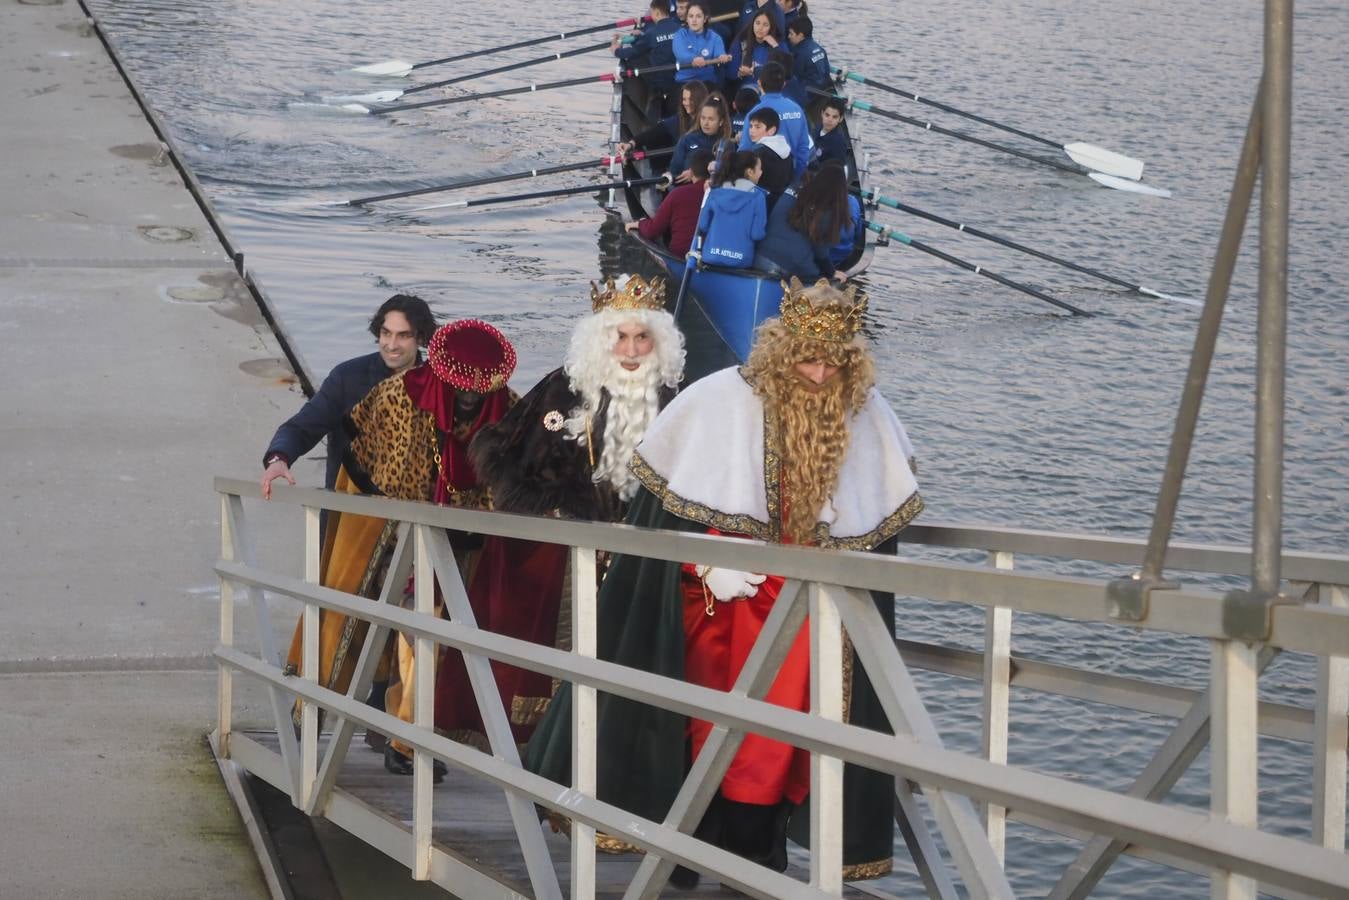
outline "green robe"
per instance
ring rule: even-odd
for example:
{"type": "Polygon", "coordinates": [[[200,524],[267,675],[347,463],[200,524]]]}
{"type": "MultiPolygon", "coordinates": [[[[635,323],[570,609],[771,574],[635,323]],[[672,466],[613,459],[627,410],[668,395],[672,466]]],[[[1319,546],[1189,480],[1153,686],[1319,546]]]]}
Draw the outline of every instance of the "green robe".
{"type": "MultiPolygon", "coordinates": [[[[598,701],[598,798],[651,821],[663,821],[682,784],[688,766],[685,716],[601,692],[598,701]]],[[[598,597],[598,658],[680,680],[684,677],[683,601],[680,564],[621,555],[613,558],[598,597]]],[[[847,764],[844,775],[844,876],[850,880],[889,873],[893,851],[894,784],[892,776],[847,764]]],[[[563,682],[526,749],[524,767],[564,786],[571,783],[571,684],[563,682]]],[[[850,723],[891,733],[879,702],[854,653],[851,692],[847,705],[850,723]]],[[[706,526],[670,515],[655,495],[643,488],[630,505],[628,524],[705,534],[706,526]]],[[[804,846],[808,843],[809,815],[805,805],[794,812],[788,834],[804,846]]],[[[873,593],[884,622],[893,623],[893,595],[873,593]]],[[[895,541],[891,538],[876,551],[894,553],[895,541]]]]}

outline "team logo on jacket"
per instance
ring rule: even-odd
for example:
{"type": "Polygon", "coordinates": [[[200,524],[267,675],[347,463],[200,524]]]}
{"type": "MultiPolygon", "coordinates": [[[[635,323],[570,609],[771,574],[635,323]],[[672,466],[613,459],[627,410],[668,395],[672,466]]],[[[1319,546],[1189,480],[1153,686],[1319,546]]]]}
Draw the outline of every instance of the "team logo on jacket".
{"type": "Polygon", "coordinates": [[[700,55],[705,58],[710,57],[710,50],[707,48],[701,48],[700,55]]]}

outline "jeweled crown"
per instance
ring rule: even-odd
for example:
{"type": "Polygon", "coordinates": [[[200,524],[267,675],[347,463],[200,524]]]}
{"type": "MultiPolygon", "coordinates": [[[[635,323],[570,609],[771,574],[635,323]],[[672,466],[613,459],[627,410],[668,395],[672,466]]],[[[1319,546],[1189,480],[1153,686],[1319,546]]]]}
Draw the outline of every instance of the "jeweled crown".
{"type": "Polygon", "coordinates": [[[790,281],[783,283],[784,293],[780,309],[781,321],[791,334],[812,339],[843,343],[851,341],[861,328],[868,301],[865,295],[858,297],[856,286],[849,285],[844,291],[834,288],[823,278],[807,289],[797,277],[793,276],[790,281]]]}
{"type": "Polygon", "coordinates": [[[662,310],[665,304],[666,284],[662,278],[654,278],[649,282],[640,275],[635,274],[628,277],[621,288],[617,287],[614,277],[607,278],[602,289],[595,282],[591,282],[592,309],[595,313],[605,309],[626,310],[662,310]]]}

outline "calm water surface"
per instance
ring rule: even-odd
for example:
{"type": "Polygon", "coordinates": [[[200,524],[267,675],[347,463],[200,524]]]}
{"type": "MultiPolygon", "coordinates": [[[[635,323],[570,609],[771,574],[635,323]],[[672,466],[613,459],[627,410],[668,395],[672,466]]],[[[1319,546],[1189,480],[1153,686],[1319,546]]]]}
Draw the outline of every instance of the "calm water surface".
{"type": "MultiPolygon", "coordinates": [[[[486,316],[517,342],[521,388],[557,364],[572,320],[585,311],[586,281],[631,265],[615,224],[589,197],[474,210],[416,213],[325,207],[340,199],[599,156],[605,149],[608,89],[599,85],[380,118],[346,115],[321,106],[320,96],[393,86],[346,73],[351,65],[393,57],[416,61],[627,16],[631,5],[600,1],[552,22],[538,12],[570,8],[508,0],[493,3],[111,0],[94,4],[150,100],[164,116],[316,374],[368,347],[363,324],[375,304],[397,289],[425,295],[443,316],[486,316]]],[[[1175,191],[1171,200],[1134,196],[882,119],[860,120],[877,186],[914,204],[1157,289],[1197,297],[1204,289],[1259,68],[1261,6],[1248,0],[1223,4],[936,0],[838,3],[812,3],[817,35],[835,63],[1065,142],[1084,139],[1146,160],[1146,181],[1175,191]]],[[[1131,294],[891,210],[877,218],[939,247],[1102,314],[1089,320],[1061,317],[1041,303],[898,245],[880,249],[866,277],[883,386],[918,444],[929,519],[1140,536],[1146,533],[1198,310],[1131,294]]],[[[1349,9],[1330,0],[1308,0],[1297,7],[1285,538],[1296,549],[1345,551],[1349,315],[1342,300],[1349,280],[1349,202],[1345,198],[1349,9]]],[[[1249,541],[1256,230],[1252,223],[1224,324],[1176,531],[1180,540],[1249,541]]],[[[1014,691],[1012,761],[1114,789],[1127,786],[1168,731],[1168,721],[1014,691]]],[[[1015,627],[1017,652],[1085,667],[1196,687],[1205,684],[1208,653],[1202,642],[1022,616],[1015,627]]],[[[1312,761],[1307,747],[1273,740],[1262,743],[1262,827],[1306,836],[1312,761]]],[[[1052,834],[1011,826],[1008,865],[1018,892],[1044,894],[1076,846],[1052,834]]],[[[919,673],[947,742],[960,748],[978,745],[978,686],[919,673]]],[[[981,645],[982,615],[911,600],[902,606],[902,635],[963,646],[981,645]]],[[[1204,881],[1128,858],[1102,883],[1101,896],[1205,896],[1204,881]]],[[[594,54],[470,84],[480,90],[603,72],[604,60],[594,54]]],[[[1307,704],[1313,682],[1307,659],[1279,659],[1261,682],[1267,697],[1307,704]]],[[[878,105],[968,131],[973,125],[878,92],[857,94],[878,105]]],[[[1207,805],[1206,756],[1172,793],[1176,802],[1207,805]]],[[[442,78],[541,53],[538,48],[430,71],[442,78]]],[[[1108,570],[1028,559],[1026,566],[1098,576],[1108,570]]],[[[890,886],[905,894],[917,883],[900,873],[890,886]]],[[[545,186],[480,188],[472,197],[545,186]]],[[[564,175],[546,186],[584,183],[581,175],[564,175]]]]}

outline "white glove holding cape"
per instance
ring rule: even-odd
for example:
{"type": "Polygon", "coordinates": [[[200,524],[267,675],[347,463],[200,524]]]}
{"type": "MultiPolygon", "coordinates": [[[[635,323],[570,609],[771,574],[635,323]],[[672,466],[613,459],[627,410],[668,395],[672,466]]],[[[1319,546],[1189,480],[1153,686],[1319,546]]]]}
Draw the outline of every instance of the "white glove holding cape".
{"type": "Polygon", "coordinates": [[[711,567],[707,568],[697,567],[702,579],[707,589],[719,601],[726,602],[751,597],[757,593],[760,585],[765,581],[766,576],[735,570],[711,567]]]}

